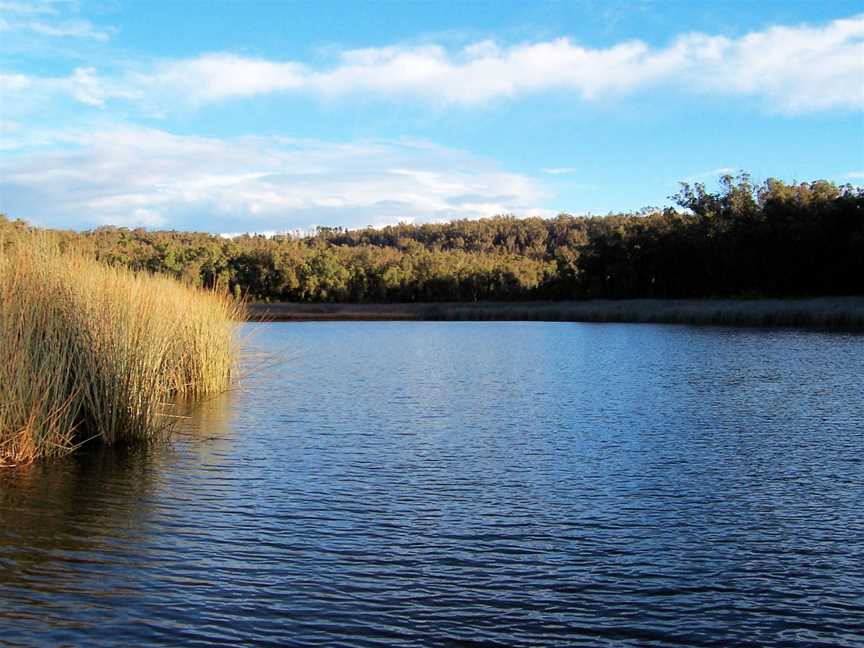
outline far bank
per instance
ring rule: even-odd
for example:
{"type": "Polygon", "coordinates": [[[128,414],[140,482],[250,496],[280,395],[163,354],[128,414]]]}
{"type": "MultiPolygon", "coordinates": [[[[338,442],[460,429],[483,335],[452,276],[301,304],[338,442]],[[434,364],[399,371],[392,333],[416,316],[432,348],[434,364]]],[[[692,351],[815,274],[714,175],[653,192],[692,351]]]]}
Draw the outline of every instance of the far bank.
{"type": "Polygon", "coordinates": [[[254,321],[354,321],[373,320],[520,321],[622,322],[701,324],[747,326],[793,326],[847,330],[864,330],[864,297],[826,297],[801,299],[745,299],[689,300],[685,299],[663,300],[657,299],[511,302],[464,302],[366,304],[256,303],[249,306],[249,318],[254,321]]]}

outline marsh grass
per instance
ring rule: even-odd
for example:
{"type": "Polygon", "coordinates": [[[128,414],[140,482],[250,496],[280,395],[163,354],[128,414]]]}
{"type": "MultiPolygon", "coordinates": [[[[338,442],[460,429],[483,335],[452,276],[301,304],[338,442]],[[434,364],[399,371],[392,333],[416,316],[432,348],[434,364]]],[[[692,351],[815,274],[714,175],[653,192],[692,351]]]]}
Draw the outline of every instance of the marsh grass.
{"type": "Polygon", "coordinates": [[[0,465],[13,465],[67,453],[91,439],[111,444],[150,440],[162,436],[172,425],[171,402],[178,397],[198,397],[228,389],[234,369],[237,330],[244,306],[227,296],[185,286],[171,279],[108,266],[79,254],[61,252],[56,241],[46,234],[23,233],[11,241],[0,241],[0,465]]]}
{"type": "Polygon", "coordinates": [[[777,326],[837,330],[864,331],[864,296],[785,299],[642,299],[545,302],[411,303],[367,304],[325,304],[287,303],[249,304],[249,318],[259,321],[378,320],[513,321],[629,322],[770,327],[777,326]]]}

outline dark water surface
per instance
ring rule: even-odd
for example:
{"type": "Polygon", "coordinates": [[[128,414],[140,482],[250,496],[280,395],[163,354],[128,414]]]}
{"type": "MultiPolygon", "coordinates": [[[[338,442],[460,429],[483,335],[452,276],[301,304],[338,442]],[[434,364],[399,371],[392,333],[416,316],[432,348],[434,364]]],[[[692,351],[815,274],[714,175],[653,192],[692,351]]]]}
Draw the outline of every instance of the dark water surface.
{"type": "Polygon", "coordinates": [[[548,645],[863,646],[864,631],[864,337],[854,335],[645,325],[430,323],[271,324],[258,327],[253,341],[259,350],[280,354],[285,364],[260,370],[242,390],[213,400],[193,417],[173,444],[145,450],[94,451],[60,462],[0,473],[0,644],[44,645],[253,644],[548,645]]]}

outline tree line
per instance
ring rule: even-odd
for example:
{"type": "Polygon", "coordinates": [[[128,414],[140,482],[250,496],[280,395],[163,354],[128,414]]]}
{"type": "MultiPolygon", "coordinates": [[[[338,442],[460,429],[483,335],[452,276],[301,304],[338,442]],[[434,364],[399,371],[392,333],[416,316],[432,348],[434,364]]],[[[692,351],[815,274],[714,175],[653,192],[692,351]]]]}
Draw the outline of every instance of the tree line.
{"type": "MultiPolygon", "coordinates": [[[[173,276],[194,285],[227,290],[253,300],[321,302],[389,302],[615,298],[674,298],[864,294],[864,189],[821,180],[789,184],[772,178],[757,186],[743,174],[721,177],[718,190],[709,192],[703,184],[682,183],[671,208],[605,216],[560,216],[550,219],[505,216],[445,223],[358,229],[320,228],[311,235],[245,235],[229,239],[213,234],[104,227],[84,232],[59,232],[63,246],[83,250],[106,262],[173,276]]],[[[0,230],[26,227],[23,223],[0,217],[0,230]]]]}

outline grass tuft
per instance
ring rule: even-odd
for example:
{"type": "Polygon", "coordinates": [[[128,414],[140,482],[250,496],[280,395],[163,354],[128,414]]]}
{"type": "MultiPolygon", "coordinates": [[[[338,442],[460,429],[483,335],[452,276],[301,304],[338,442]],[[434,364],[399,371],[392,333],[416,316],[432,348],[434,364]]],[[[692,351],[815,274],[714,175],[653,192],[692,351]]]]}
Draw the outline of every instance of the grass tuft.
{"type": "Polygon", "coordinates": [[[109,444],[151,440],[163,434],[173,424],[165,405],[179,396],[195,397],[228,389],[234,367],[237,328],[243,317],[243,305],[228,296],[185,286],[171,279],[104,265],[80,254],[61,252],[56,241],[46,234],[23,233],[11,241],[0,241],[0,465],[14,465],[65,454],[89,440],[98,439],[109,444]]]}

